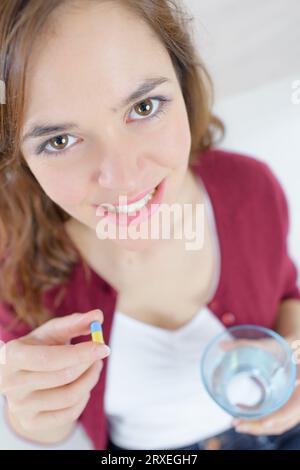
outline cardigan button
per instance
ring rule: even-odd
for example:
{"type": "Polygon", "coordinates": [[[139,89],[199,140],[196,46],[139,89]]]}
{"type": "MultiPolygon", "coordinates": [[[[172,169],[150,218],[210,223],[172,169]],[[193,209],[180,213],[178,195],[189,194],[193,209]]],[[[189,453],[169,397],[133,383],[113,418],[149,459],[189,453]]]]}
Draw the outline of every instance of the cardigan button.
{"type": "Polygon", "coordinates": [[[230,325],[234,324],[234,323],[236,319],[235,315],[231,312],[225,312],[222,316],[221,318],[222,322],[226,325],[230,325]]]}

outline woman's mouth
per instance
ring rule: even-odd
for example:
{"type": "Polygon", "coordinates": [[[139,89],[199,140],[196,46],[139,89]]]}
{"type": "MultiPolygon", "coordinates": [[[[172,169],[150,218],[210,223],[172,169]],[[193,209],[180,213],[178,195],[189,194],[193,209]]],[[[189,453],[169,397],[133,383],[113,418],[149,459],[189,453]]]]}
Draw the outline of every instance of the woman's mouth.
{"type": "MultiPolygon", "coordinates": [[[[157,187],[156,187],[142,198],[133,203],[126,205],[117,205],[105,204],[101,204],[101,206],[109,212],[116,213],[122,213],[131,214],[137,211],[137,210],[141,210],[153,197],[156,191],[157,187]]],[[[125,201],[125,196],[124,199],[125,201]]]]}
{"type": "Polygon", "coordinates": [[[109,222],[113,222],[117,224],[124,225],[133,221],[141,221],[148,217],[158,210],[160,204],[163,196],[166,178],[164,178],[157,186],[142,198],[129,205],[124,205],[114,206],[110,204],[102,204],[99,206],[92,206],[97,208],[96,215],[99,216],[106,216],[109,222]]]}

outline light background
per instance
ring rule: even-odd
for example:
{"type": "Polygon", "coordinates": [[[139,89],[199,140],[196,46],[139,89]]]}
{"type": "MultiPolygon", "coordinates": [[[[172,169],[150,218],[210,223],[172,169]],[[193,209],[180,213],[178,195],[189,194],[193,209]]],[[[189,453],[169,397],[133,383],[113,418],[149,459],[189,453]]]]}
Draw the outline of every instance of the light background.
{"type": "Polygon", "coordinates": [[[208,67],[215,85],[215,112],[224,120],[227,130],[227,135],[220,147],[225,149],[243,152],[268,163],[282,185],[288,199],[290,214],[290,230],[288,240],[289,251],[298,269],[298,283],[300,280],[300,104],[292,104],[292,85],[296,80],[300,80],[300,0],[183,0],[182,4],[195,19],[192,23],[194,38],[200,53],[208,67]]]}

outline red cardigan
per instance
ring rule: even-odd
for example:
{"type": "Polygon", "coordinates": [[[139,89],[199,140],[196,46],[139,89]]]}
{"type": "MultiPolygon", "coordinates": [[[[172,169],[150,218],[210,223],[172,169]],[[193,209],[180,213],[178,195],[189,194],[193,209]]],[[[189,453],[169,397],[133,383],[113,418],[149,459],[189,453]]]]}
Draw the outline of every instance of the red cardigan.
{"type": "MultiPolygon", "coordinates": [[[[268,165],[251,156],[215,149],[199,154],[199,160],[190,167],[201,178],[212,201],[221,251],[221,278],[214,298],[208,306],[211,310],[225,326],[245,324],[254,324],[272,328],[275,322],[278,306],[285,299],[293,298],[300,300],[300,290],[297,284],[297,268],[288,254],[287,239],[289,224],[288,205],[283,189],[268,165]]],[[[85,278],[81,260],[75,266],[68,282],[65,286],[65,293],[59,306],[53,305],[59,287],[46,292],[43,300],[47,306],[52,309],[54,316],[62,316],[76,312],[85,312],[99,307],[104,312],[103,335],[108,344],[118,292],[90,268],[90,282],[85,278]]],[[[108,422],[104,412],[103,403],[108,357],[104,361],[104,366],[98,383],[92,391],[90,399],[80,419],[95,448],[99,450],[106,450],[108,443],[108,422]]],[[[23,335],[31,331],[27,325],[20,323],[12,332],[8,332],[6,327],[13,317],[13,311],[2,303],[0,307],[0,332],[2,340],[6,341],[23,335]]],[[[71,341],[74,343],[88,338],[82,337],[71,341]]]]}

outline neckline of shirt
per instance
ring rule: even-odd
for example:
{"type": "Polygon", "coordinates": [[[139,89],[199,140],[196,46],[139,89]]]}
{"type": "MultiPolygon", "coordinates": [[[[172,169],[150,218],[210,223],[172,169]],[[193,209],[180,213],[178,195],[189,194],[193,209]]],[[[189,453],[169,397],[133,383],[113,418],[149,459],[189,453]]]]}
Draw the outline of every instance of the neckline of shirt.
{"type": "Polygon", "coordinates": [[[155,334],[159,334],[166,337],[181,336],[189,331],[190,329],[194,329],[196,323],[204,321],[204,319],[212,315],[208,307],[203,305],[191,319],[182,326],[178,328],[172,330],[172,329],[165,328],[150,324],[136,319],[132,317],[125,314],[119,310],[116,310],[114,316],[118,317],[118,321],[125,323],[135,328],[142,329],[145,333],[145,331],[154,332],[155,334]]]}

